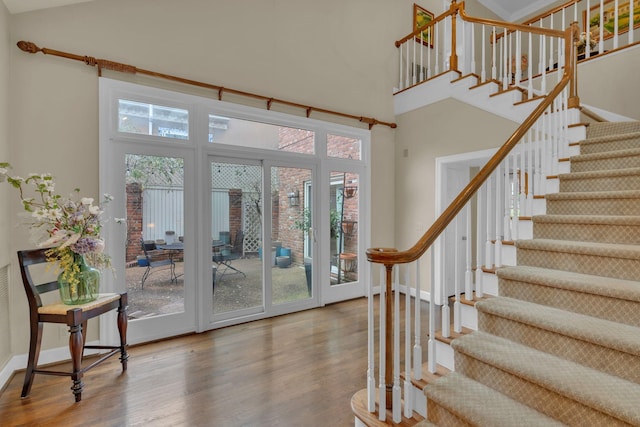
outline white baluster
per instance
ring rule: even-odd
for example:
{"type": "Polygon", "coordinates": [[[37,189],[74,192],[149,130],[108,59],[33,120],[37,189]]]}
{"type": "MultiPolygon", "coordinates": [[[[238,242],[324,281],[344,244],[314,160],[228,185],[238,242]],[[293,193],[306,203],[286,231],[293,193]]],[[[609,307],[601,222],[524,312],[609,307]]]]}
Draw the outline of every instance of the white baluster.
{"type": "MultiPolygon", "coordinates": [[[[619,21],[619,8],[618,4],[619,2],[618,0],[614,0],[614,26],[613,45],[613,49],[619,48],[618,47],[618,41],[619,33],[618,29],[619,21]]],[[[630,12],[630,22],[633,26],[633,9],[631,9],[630,12]]],[[[603,16],[602,14],[601,17],[603,16]]],[[[601,20],[602,22],[602,17],[601,20]]]]}
{"type": "Polygon", "coordinates": [[[503,90],[506,90],[508,88],[509,80],[508,49],[508,40],[506,27],[503,31],[503,36],[501,40],[503,42],[501,43],[503,58],[503,68],[502,66],[503,74],[503,90]]]}
{"type": "MultiPolygon", "coordinates": [[[[432,75],[431,70],[431,50],[428,45],[427,48],[427,64],[428,62],[427,69],[427,79],[431,78],[432,75]]],[[[433,30],[434,26],[428,28],[428,37],[430,44],[433,39],[433,30]]]]}
{"type": "MultiPolygon", "coordinates": [[[[527,182],[528,184],[527,189],[528,189],[526,197],[527,201],[526,208],[526,216],[530,217],[533,215],[534,187],[535,165],[535,153],[536,147],[534,137],[536,132],[533,128],[529,133],[528,165],[527,169],[528,171],[527,182]]],[[[537,126],[537,124],[533,127],[537,126]]]]}
{"type": "Polygon", "coordinates": [[[497,47],[496,30],[495,26],[493,26],[492,29],[492,61],[491,78],[495,80],[497,79],[496,58],[497,47]]]}
{"type": "Polygon", "coordinates": [[[404,269],[405,273],[405,279],[404,280],[406,289],[405,294],[405,347],[404,351],[405,355],[405,369],[404,392],[404,414],[406,418],[412,418],[413,406],[411,376],[412,369],[411,354],[411,300],[409,266],[408,264],[404,269]]]}
{"type": "Polygon", "coordinates": [[[527,89],[528,98],[531,99],[533,96],[533,85],[532,62],[532,33],[529,33],[529,39],[527,67],[528,88],[527,89]]]}
{"type": "Polygon", "coordinates": [[[416,55],[417,45],[418,45],[415,41],[412,43],[413,47],[413,54],[411,71],[412,79],[412,84],[415,85],[418,81],[418,77],[416,71],[417,66],[416,61],[416,55]]]}
{"type": "Polygon", "coordinates": [[[511,206],[512,192],[511,188],[512,172],[510,164],[513,159],[514,153],[510,153],[503,162],[505,167],[504,176],[504,184],[503,193],[504,197],[502,209],[503,215],[502,227],[503,233],[503,241],[511,241],[511,206]]]}
{"type": "Polygon", "coordinates": [[[492,173],[487,180],[486,193],[487,191],[486,202],[486,231],[485,254],[485,266],[490,269],[493,265],[493,248],[491,240],[492,218],[492,207],[496,205],[493,203],[492,190],[493,183],[494,179],[492,173]]]}
{"type": "Polygon", "coordinates": [[[400,320],[399,277],[399,265],[394,266],[394,298],[393,339],[393,377],[392,400],[392,415],[394,423],[399,423],[402,417],[401,410],[401,397],[402,399],[400,383],[400,320]]]}
{"type": "Polygon", "coordinates": [[[502,222],[503,218],[501,214],[502,210],[502,170],[500,164],[495,171],[496,182],[495,201],[496,210],[495,221],[495,237],[494,250],[495,254],[494,259],[494,266],[497,268],[502,266],[502,239],[500,233],[502,229],[502,222]]]}
{"type": "Polygon", "coordinates": [[[368,327],[367,331],[368,339],[368,357],[367,380],[367,410],[372,413],[375,412],[376,385],[375,382],[375,330],[374,298],[373,283],[374,264],[370,262],[369,269],[369,273],[370,281],[368,289],[368,300],[367,304],[368,310],[368,327]]]}
{"type": "Polygon", "coordinates": [[[634,4],[634,0],[629,0],[629,6],[630,16],[634,18],[630,18],[630,23],[628,31],[628,43],[629,45],[634,43],[634,23],[635,19],[634,4]]]}
{"type": "Polygon", "coordinates": [[[412,72],[409,70],[411,70],[410,63],[410,41],[407,41],[406,44],[407,45],[406,60],[405,69],[406,67],[405,84],[405,88],[411,86],[410,81],[412,72]]]}
{"type": "Polygon", "coordinates": [[[423,60],[424,52],[424,38],[422,30],[420,33],[421,40],[420,41],[420,81],[424,81],[425,79],[424,64],[424,58],[423,60]]]}
{"type": "MultiPolygon", "coordinates": [[[[415,283],[416,295],[414,301],[415,305],[414,314],[415,323],[414,330],[415,328],[413,353],[413,375],[416,380],[420,380],[422,377],[422,357],[421,334],[421,296],[420,262],[419,260],[415,262],[416,268],[416,276],[415,283]]],[[[432,296],[429,300],[433,300],[432,296]]]]}
{"type": "Polygon", "coordinates": [[[403,54],[402,56],[403,49],[403,45],[400,45],[399,50],[399,75],[398,90],[400,90],[404,89],[403,80],[403,54]]]}
{"type": "Polygon", "coordinates": [[[475,27],[473,23],[470,23],[471,29],[470,33],[471,35],[471,49],[470,68],[470,72],[472,73],[476,73],[476,69],[475,50],[475,27]]]}
{"type": "MultiPolygon", "coordinates": [[[[441,331],[443,337],[450,337],[450,327],[451,319],[449,305],[447,298],[446,286],[447,280],[448,275],[445,266],[445,256],[441,256],[441,263],[440,267],[442,272],[441,276],[443,281],[440,284],[440,296],[442,308],[441,310],[442,314],[442,326],[441,331]]],[[[444,254],[446,253],[446,244],[444,238],[439,238],[441,245],[441,253],[444,254]]]]}
{"type": "Polygon", "coordinates": [[[485,213],[484,206],[486,195],[486,182],[481,187],[477,193],[476,222],[477,223],[476,228],[476,259],[475,282],[476,294],[480,299],[483,295],[483,273],[482,268],[484,256],[484,252],[483,250],[485,242],[484,237],[485,227],[483,227],[484,223],[484,215],[485,213]]]}
{"type": "Polygon", "coordinates": [[[481,43],[482,50],[481,51],[481,58],[482,56],[481,63],[482,63],[481,68],[480,82],[482,83],[486,81],[486,49],[485,30],[485,26],[486,25],[482,24],[481,43]]]}
{"type": "MultiPolygon", "coordinates": [[[[599,25],[599,52],[604,52],[604,25],[599,25]]],[[[600,0],[600,10],[599,15],[601,18],[601,20],[604,15],[604,0],[600,0]]]]}
{"type": "MultiPolygon", "coordinates": [[[[436,331],[436,306],[435,297],[436,293],[435,272],[435,268],[431,268],[429,308],[429,328],[428,351],[428,369],[430,373],[436,373],[436,341],[435,337],[436,331]]],[[[435,267],[435,251],[431,250],[431,265],[435,267]]],[[[417,275],[417,282],[420,282],[420,273],[419,266],[418,264],[417,275]]]]}
{"type": "Polygon", "coordinates": [[[461,324],[461,312],[460,301],[461,297],[460,286],[460,276],[459,278],[460,262],[459,255],[460,249],[459,224],[460,214],[458,214],[452,224],[454,227],[454,266],[454,292],[455,296],[454,309],[454,330],[456,333],[460,333],[462,329],[461,324]]]}
{"type": "MultiPolygon", "coordinates": [[[[587,21],[585,30],[587,37],[587,46],[590,46],[590,44],[592,37],[590,29],[589,16],[591,8],[590,5],[590,0],[586,0],[586,7],[585,12],[587,21]]],[[[585,57],[588,58],[591,56],[591,48],[587,48],[589,49],[585,49],[586,55],[585,57]]],[[[576,6],[577,8],[577,4],[576,2],[576,6]]]]}
{"type": "Polygon", "coordinates": [[[470,203],[467,203],[465,210],[466,231],[465,229],[466,238],[463,240],[465,247],[466,275],[465,273],[465,299],[469,301],[473,300],[473,289],[472,258],[472,221],[470,207],[470,203]]]}
{"type": "Polygon", "coordinates": [[[430,41],[433,40],[435,44],[435,55],[434,59],[435,65],[435,75],[439,75],[439,62],[438,60],[439,56],[440,34],[438,30],[440,22],[436,22],[436,24],[434,24],[434,37],[430,38],[430,41]]]}
{"type": "MultiPolygon", "coordinates": [[[[549,39],[549,63],[548,61],[550,72],[553,68],[554,60],[554,38],[550,36],[549,39]]],[[[554,29],[553,20],[554,19],[550,19],[550,29],[552,30],[554,29]]],[[[559,75],[560,73],[559,68],[557,70],[559,75]]],[[[559,67],[559,63],[558,66],[559,67]]]]}
{"type": "Polygon", "coordinates": [[[546,36],[541,34],[541,62],[542,60],[541,69],[541,92],[546,95],[546,78],[547,74],[546,67],[546,36]]]}
{"type": "Polygon", "coordinates": [[[385,302],[386,298],[386,276],[385,267],[381,265],[380,270],[380,279],[379,312],[379,389],[379,409],[378,418],[381,422],[386,420],[386,386],[385,382],[386,368],[386,348],[386,306],[385,302]]]}

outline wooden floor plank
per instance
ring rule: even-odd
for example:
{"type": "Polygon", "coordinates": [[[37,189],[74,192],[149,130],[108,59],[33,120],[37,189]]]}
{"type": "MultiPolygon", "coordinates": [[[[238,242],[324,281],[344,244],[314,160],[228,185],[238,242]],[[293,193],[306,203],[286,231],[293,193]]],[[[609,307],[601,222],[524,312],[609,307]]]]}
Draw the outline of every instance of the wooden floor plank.
{"type": "Polygon", "coordinates": [[[351,397],[366,384],[367,299],[358,299],[302,312],[130,348],[129,369],[122,374],[118,359],[112,359],[85,375],[83,401],[75,404],[70,389],[71,381],[66,377],[36,376],[30,398],[20,400],[23,372],[15,374],[0,396],[0,424],[9,426],[26,425],[57,426],[244,426],[352,426],[354,421],[350,405],[351,397]]]}

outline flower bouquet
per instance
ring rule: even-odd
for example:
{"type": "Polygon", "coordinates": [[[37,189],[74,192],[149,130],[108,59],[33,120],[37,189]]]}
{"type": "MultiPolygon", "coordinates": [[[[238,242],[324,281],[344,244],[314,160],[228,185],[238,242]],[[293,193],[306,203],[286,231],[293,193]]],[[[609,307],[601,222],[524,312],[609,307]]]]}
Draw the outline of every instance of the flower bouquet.
{"type": "MultiPolygon", "coordinates": [[[[110,257],[103,252],[106,243],[99,237],[102,226],[101,217],[103,211],[99,205],[94,205],[94,198],[79,197],[79,189],[75,189],[73,194],[66,198],[54,193],[55,185],[53,178],[50,174],[30,174],[28,178],[7,175],[11,167],[10,163],[0,163],[0,182],[5,180],[19,191],[23,207],[29,219],[29,226],[34,233],[33,238],[39,247],[50,247],[46,253],[48,261],[56,263],[61,271],[58,277],[61,300],[66,304],[81,304],[97,299],[100,279],[100,271],[94,267],[103,268],[110,267],[110,257]],[[25,193],[30,187],[36,197],[30,197],[25,193]]],[[[105,194],[103,204],[112,200],[112,196],[105,194]]]]}

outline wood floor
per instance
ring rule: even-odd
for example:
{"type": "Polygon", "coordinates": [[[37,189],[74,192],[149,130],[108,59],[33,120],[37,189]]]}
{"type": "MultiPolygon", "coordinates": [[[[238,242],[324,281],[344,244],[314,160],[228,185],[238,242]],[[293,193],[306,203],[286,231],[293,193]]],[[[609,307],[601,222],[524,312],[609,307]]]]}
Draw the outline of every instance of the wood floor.
{"type": "Polygon", "coordinates": [[[23,372],[17,372],[0,396],[0,425],[5,426],[230,426],[353,426],[354,421],[349,402],[353,394],[366,386],[367,299],[358,299],[303,312],[130,348],[129,370],[122,374],[118,359],[114,358],[86,374],[82,402],[75,404],[70,388],[71,382],[68,377],[36,376],[30,398],[20,400],[23,372]]]}

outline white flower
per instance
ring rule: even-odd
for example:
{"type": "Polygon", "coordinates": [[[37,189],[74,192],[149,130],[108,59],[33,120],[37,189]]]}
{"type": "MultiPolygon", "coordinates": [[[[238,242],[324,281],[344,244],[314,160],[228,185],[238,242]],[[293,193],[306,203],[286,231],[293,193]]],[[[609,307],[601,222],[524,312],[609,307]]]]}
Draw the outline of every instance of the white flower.
{"type": "Polygon", "coordinates": [[[126,222],[126,218],[114,218],[114,221],[119,224],[122,224],[126,222]]]}
{"type": "Polygon", "coordinates": [[[90,205],[88,209],[89,209],[89,213],[93,215],[98,215],[102,213],[102,212],[99,206],[90,205]]]}
{"type": "Polygon", "coordinates": [[[85,197],[84,197],[80,199],[80,203],[83,205],[92,205],[92,204],[94,200],[93,198],[85,197]]]}
{"type": "Polygon", "coordinates": [[[67,232],[63,230],[56,230],[51,237],[47,240],[38,244],[39,247],[43,247],[54,246],[59,244],[65,240],[67,236],[67,232]]]}

